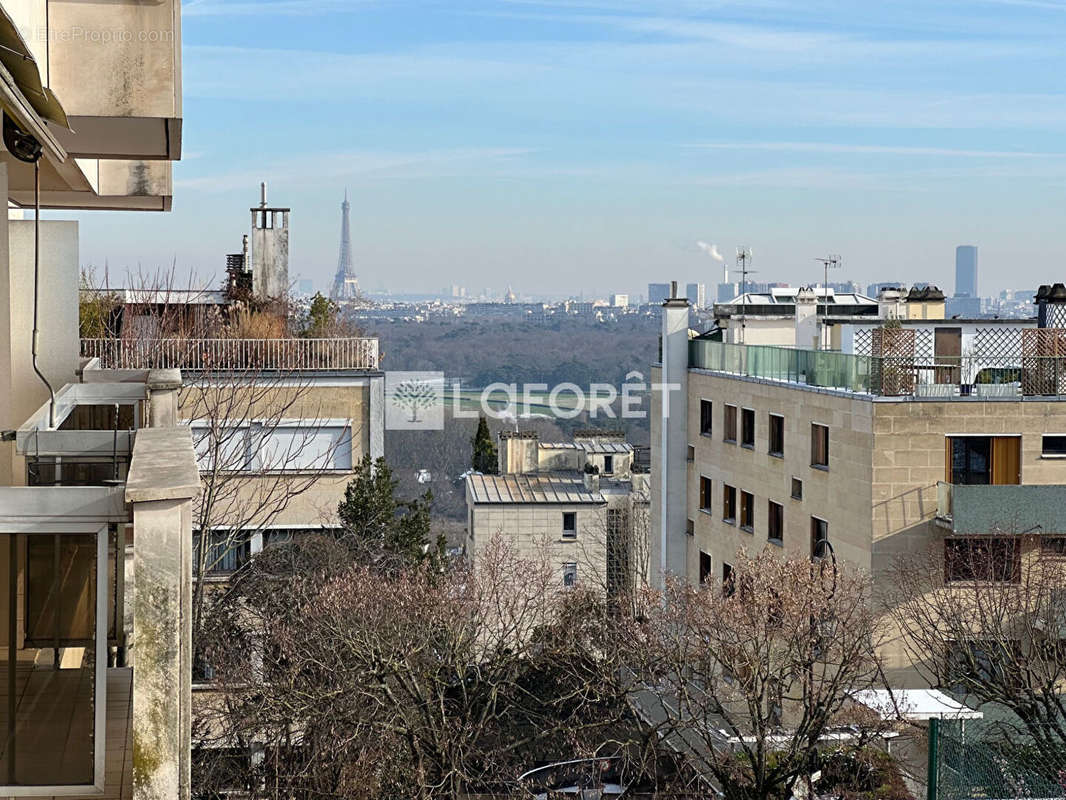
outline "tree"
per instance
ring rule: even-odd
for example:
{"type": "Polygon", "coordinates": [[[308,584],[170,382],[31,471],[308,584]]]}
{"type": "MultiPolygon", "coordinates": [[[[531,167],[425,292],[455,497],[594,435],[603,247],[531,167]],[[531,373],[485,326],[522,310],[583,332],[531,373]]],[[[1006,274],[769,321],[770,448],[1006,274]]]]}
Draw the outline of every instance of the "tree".
{"type": "Polygon", "coordinates": [[[488,426],[486,416],[482,413],[479,417],[477,429],[475,434],[471,441],[472,447],[472,459],[471,463],[472,469],[483,474],[493,475],[498,474],[498,457],[497,448],[492,439],[488,426]]]}
{"type": "Polygon", "coordinates": [[[443,555],[443,537],[432,540],[430,513],[433,495],[429,492],[413,500],[401,500],[396,497],[397,482],[384,458],[373,461],[368,454],[355,469],[355,474],[347,486],[337,512],[347,536],[364,552],[375,558],[386,558],[407,565],[438,558],[443,555]]]}
{"type": "Polygon", "coordinates": [[[1062,753],[1066,753],[1066,697],[1061,690],[1066,681],[1066,645],[1062,636],[1066,620],[1066,568],[1056,551],[1045,551],[1039,536],[1014,535],[948,540],[935,552],[898,559],[886,601],[903,636],[903,641],[915,668],[930,685],[956,692],[974,704],[996,703],[1013,713],[998,724],[1005,739],[1027,747],[1035,746],[1047,763],[1065,766],[1062,753]]]}
{"type": "Polygon", "coordinates": [[[754,557],[743,555],[736,560],[734,574],[720,586],[693,587],[683,582],[670,581],[663,595],[652,595],[642,615],[633,619],[629,640],[633,658],[635,703],[643,719],[668,745],[686,754],[704,784],[717,785],[727,800],[760,800],[789,797],[797,783],[807,779],[819,766],[823,735],[845,720],[861,723],[857,738],[836,743],[846,751],[858,751],[878,729],[871,719],[848,717],[852,692],[878,685],[877,621],[870,608],[869,583],[866,577],[840,565],[783,558],[766,550],[754,557]]]}
{"type": "MultiPolygon", "coordinates": [[[[471,565],[456,565],[443,573],[425,564],[404,567],[383,575],[335,540],[304,538],[266,551],[237,578],[213,617],[210,656],[217,668],[215,713],[205,727],[226,747],[254,745],[262,755],[258,765],[249,758],[241,775],[204,767],[199,792],[249,786],[249,797],[458,798],[476,792],[498,794],[521,773],[541,764],[619,751],[617,735],[627,741],[634,728],[620,677],[617,642],[606,606],[591,593],[559,591],[555,564],[519,558],[496,542],[471,565]],[[229,780],[230,786],[210,786],[211,778],[229,780]],[[256,673],[270,680],[248,681],[256,673]]],[[[221,762],[216,748],[205,751],[207,765],[221,762]]]]}
{"type": "Polygon", "coordinates": [[[331,335],[339,316],[339,308],[336,303],[318,292],[312,299],[304,323],[302,334],[308,338],[322,338],[331,335]]]}

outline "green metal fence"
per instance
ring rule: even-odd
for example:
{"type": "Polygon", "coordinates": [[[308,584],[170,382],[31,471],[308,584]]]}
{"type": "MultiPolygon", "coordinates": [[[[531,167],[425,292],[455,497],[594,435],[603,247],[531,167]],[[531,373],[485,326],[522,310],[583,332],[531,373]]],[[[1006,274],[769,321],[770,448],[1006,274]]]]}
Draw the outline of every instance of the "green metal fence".
{"type": "Polygon", "coordinates": [[[942,720],[930,727],[930,735],[935,738],[932,749],[930,800],[1019,800],[1023,798],[1066,798],[1066,747],[1058,748],[1045,737],[1039,747],[1035,738],[1013,724],[986,720],[942,720]]]}

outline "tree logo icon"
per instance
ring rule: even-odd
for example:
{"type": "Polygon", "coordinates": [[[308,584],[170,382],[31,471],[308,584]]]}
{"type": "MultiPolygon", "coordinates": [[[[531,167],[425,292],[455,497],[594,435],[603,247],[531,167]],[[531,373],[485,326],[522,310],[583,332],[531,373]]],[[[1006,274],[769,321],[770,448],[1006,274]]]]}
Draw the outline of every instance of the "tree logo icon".
{"type": "Polygon", "coordinates": [[[397,430],[439,430],[443,428],[443,411],[444,373],[432,372],[390,372],[386,373],[385,395],[386,399],[386,428],[397,430]]]}

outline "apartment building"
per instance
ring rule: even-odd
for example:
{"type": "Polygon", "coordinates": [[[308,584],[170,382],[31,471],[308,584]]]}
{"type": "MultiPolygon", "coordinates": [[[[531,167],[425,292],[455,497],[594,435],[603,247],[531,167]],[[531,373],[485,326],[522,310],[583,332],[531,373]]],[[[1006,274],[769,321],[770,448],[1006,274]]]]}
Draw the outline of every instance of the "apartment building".
{"type": "Polygon", "coordinates": [[[0,2],[0,107],[3,117],[0,185],[10,209],[0,224],[0,681],[0,797],[188,798],[191,691],[188,623],[192,502],[200,489],[191,435],[176,422],[181,375],[173,370],[107,370],[78,354],[78,222],[39,218],[34,209],[170,210],[172,162],[181,154],[180,0],[85,2],[78,0],[0,2]]]}
{"type": "MultiPolygon", "coordinates": [[[[676,390],[653,398],[652,562],[662,570],[704,583],[729,579],[738,552],[777,548],[790,555],[837,559],[871,572],[879,581],[900,554],[937,553],[951,563],[952,555],[990,546],[1003,556],[996,580],[1013,581],[1028,551],[1058,551],[1066,533],[1060,512],[1066,497],[1066,292],[1044,286],[1038,296],[1039,319],[1014,324],[942,321],[854,323],[844,337],[858,353],[728,343],[692,337],[687,329],[687,301],[675,297],[664,303],[662,361],[655,368],[655,380],[676,385],[676,390]]],[[[898,640],[885,651],[894,686],[915,681],[898,640]]]]}
{"type": "Polygon", "coordinates": [[[475,557],[497,538],[519,557],[537,561],[545,559],[558,567],[560,588],[578,585],[602,588],[610,597],[630,590],[646,572],[648,487],[646,472],[633,463],[634,450],[621,433],[588,430],[575,432],[571,442],[541,442],[535,432],[501,431],[498,444],[499,475],[472,474],[466,477],[468,553],[475,557]]]}

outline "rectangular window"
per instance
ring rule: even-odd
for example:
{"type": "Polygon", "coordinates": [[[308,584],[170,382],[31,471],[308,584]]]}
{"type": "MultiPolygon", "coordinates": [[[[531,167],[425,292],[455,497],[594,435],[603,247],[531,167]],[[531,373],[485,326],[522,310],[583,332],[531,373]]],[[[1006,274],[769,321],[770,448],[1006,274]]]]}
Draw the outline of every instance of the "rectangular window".
{"type": "Polygon", "coordinates": [[[606,475],[612,475],[614,471],[613,466],[613,455],[604,455],[604,464],[603,473],[606,475]]]}
{"type": "Polygon", "coordinates": [[[732,405],[725,405],[724,412],[723,441],[730,443],[736,443],[737,433],[737,407],[732,405]]]}
{"type": "Polygon", "coordinates": [[[242,472],[266,472],[340,470],[352,470],[352,440],[350,423],[344,420],[322,420],[316,423],[305,420],[275,420],[232,423],[225,420],[212,425],[203,420],[195,420],[190,423],[199,467],[201,471],[242,472]]]}
{"type": "Polygon", "coordinates": [[[772,500],[768,502],[768,540],[779,544],[783,544],[784,507],[772,500]]]}
{"type": "Polygon", "coordinates": [[[243,531],[215,530],[210,533],[205,551],[201,554],[201,533],[194,530],[192,564],[194,573],[198,575],[202,564],[205,575],[225,575],[235,572],[247,563],[250,557],[250,535],[243,531]]]}
{"type": "Polygon", "coordinates": [[[710,577],[712,570],[712,560],[710,554],[700,551],[699,570],[699,581],[700,585],[704,585],[710,577]]]}
{"type": "Polygon", "coordinates": [[[776,414],[769,414],[769,447],[768,451],[770,455],[778,457],[783,457],[784,453],[784,417],[776,414]]]}
{"type": "Polygon", "coordinates": [[[749,532],[754,532],[754,497],[751,493],[742,491],[740,494],[740,527],[749,532]]]}
{"type": "Polygon", "coordinates": [[[733,567],[727,563],[723,563],[722,574],[722,588],[723,596],[729,597],[733,595],[735,590],[735,577],[733,567]]]}
{"type": "Polygon", "coordinates": [[[953,484],[968,485],[1016,485],[1020,483],[1020,437],[1014,436],[995,437],[979,436],[955,436],[946,438],[946,481],[953,484]]]}
{"type": "Polygon", "coordinates": [[[811,423],[811,465],[815,467],[824,468],[828,468],[829,464],[829,428],[823,424],[811,423]]]}
{"type": "Polygon", "coordinates": [[[1042,438],[1042,454],[1045,457],[1058,458],[1066,458],[1066,434],[1051,435],[1045,434],[1042,438]]]}
{"type": "Polygon", "coordinates": [[[998,537],[984,537],[954,538],[944,540],[945,582],[968,582],[979,581],[1011,583],[1020,581],[1020,572],[1021,562],[1016,539],[998,537]]]}
{"type": "Polygon", "coordinates": [[[802,500],[803,496],[803,485],[802,480],[793,477],[791,481],[791,498],[798,500],[802,500]]]}
{"type": "Polygon", "coordinates": [[[707,400],[700,400],[700,431],[701,435],[711,435],[713,426],[712,402],[707,400]]]}
{"type": "Polygon", "coordinates": [[[700,510],[710,513],[712,506],[712,479],[700,476],[700,510]]]}
{"type": "Polygon", "coordinates": [[[578,564],[574,562],[569,562],[563,564],[563,585],[568,588],[575,587],[577,583],[578,564]]]}
{"type": "Polygon", "coordinates": [[[694,520],[690,519],[687,519],[686,526],[686,533],[691,536],[694,535],[694,520]]]}
{"type": "Polygon", "coordinates": [[[1066,537],[1058,536],[1043,536],[1041,539],[1041,551],[1044,555],[1057,557],[1066,556],[1066,537]]]}
{"type": "Polygon", "coordinates": [[[692,445],[687,445],[687,451],[686,458],[688,462],[695,462],[695,447],[692,445]]]}
{"type": "Polygon", "coordinates": [[[728,523],[735,524],[736,518],[736,490],[733,486],[723,485],[723,520],[728,523]]]}
{"type": "Polygon", "coordinates": [[[562,531],[563,538],[573,539],[577,538],[577,533],[576,512],[563,512],[562,531]]]}
{"type": "Polygon", "coordinates": [[[811,517],[811,559],[821,559],[828,555],[826,544],[828,541],[828,523],[824,520],[815,517],[811,517]]]}
{"type": "Polygon", "coordinates": [[[745,408],[742,411],[742,446],[748,448],[754,448],[755,444],[755,410],[745,408]]]}

